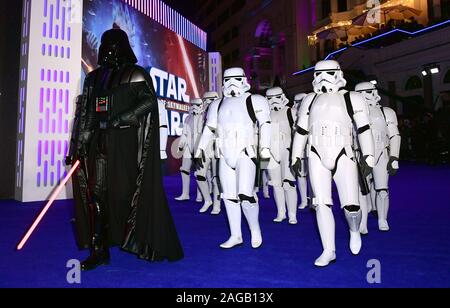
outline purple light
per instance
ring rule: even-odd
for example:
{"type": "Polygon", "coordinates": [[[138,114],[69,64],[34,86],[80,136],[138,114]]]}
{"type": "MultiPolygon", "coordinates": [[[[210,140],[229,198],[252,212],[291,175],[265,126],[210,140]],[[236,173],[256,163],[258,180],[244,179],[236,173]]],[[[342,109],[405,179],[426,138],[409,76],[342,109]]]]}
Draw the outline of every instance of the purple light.
{"type": "Polygon", "coordinates": [[[43,26],[43,34],[42,34],[45,39],[46,35],[47,31],[46,32],[47,28],[47,25],[44,21],[43,26]]]}
{"type": "Polygon", "coordinates": [[[57,24],[55,27],[55,39],[59,39],[59,27],[57,24]]]}
{"type": "Polygon", "coordinates": [[[48,163],[46,160],[44,163],[44,186],[47,186],[48,170],[48,163]]]}
{"type": "Polygon", "coordinates": [[[51,56],[52,56],[52,46],[50,43],[48,46],[48,55],[51,56]]]}
{"type": "Polygon", "coordinates": [[[58,183],[60,182],[61,170],[61,162],[62,161],[58,160],[57,167],[57,179],[58,183]]]}
{"type": "Polygon", "coordinates": [[[69,113],[69,90],[66,90],[65,93],[65,114],[68,115],[69,113]]]}
{"type": "Polygon", "coordinates": [[[61,58],[64,58],[65,54],[64,53],[65,50],[63,46],[61,48],[61,58]]]}
{"type": "Polygon", "coordinates": [[[46,46],[45,44],[42,44],[42,51],[41,51],[43,56],[45,56],[46,52],[45,54],[46,46]]]}
{"type": "Polygon", "coordinates": [[[54,6],[52,5],[50,5],[50,17],[49,34],[49,38],[53,38],[53,13],[54,15],[53,10],[54,6]]]}
{"type": "Polygon", "coordinates": [[[41,88],[40,91],[40,99],[39,112],[41,113],[43,112],[44,100],[44,88],[41,88]]]}
{"type": "Polygon", "coordinates": [[[39,168],[42,164],[42,141],[39,140],[38,143],[38,166],[39,168]]]}
{"type": "Polygon", "coordinates": [[[50,90],[51,89],[47,88],[46,95],[46,101],[49,102],[50,100],[50,90]]]}
{"type": "MultiPolygon", "coordinates": [[[[63,83],[64,76],[62,75],[64,75],[62,70],[61,72],[60,70],[60,83],[63,83]]],[[[61,94],[61,89],[60,92],[61,94]]]]}
{"type": "Polygon", "coordinates": [[[43,120],[41,119],[39,119],[39,123],[38,128],[39,133],[42,134],[43,132],[43,120]]]}
{"type": "Polygon", "coordinates": [[[67,32],[67,40],[70,41],[71,39],[71,27],[68,27],[67,32]]]}
{"type": "Polygon", "coordinates": [[[56,19],[59,19],[60,11],[60,0],[57,0],[56,11],[56,19]]]}
{"type": "MultiPolygon", "coordinates": [[[[50,124],[50,111],[47,107],[46,109],[46,113],[45,118],[46,122],[45,125],[45,131],[48,135],[49,131],[50,127],[49,128],[50,124]]],[[[46,153],[47,155],[47,150],[46,153]]]]}
{"type": "Polygon", "coordinates": [[[47,81],[50,82],[51,80],[51,71],[49,70],[47,70],[47,81]]]}
{"type": "Polygon", "coordinates": [[[39,171],[37,174],[37,187],[40,187],[41,183],[41,174],[39,171]]]}
{"type": "Polygon", "coordinates": [[[52,112],[55,113],[56,113],[56,108],[57,94],[57,90],[55,89],[53,89],[53,107],[52,112]]]}
{"type": "Polygon", "coordinates": [[[55,164],[55,142],[56,141],[52,140],[51,145],[51,165],[54,166],[55,164]]]}
{"type": "Polygon", "coordinates": [[[53,81],[56,82],[57,82],[57,72],[58,71],[54,70],[53,75],[53,81]]]}
{"type": "Polygon", "coordinates": [[[45,81],[45,73],[44,69],[41,69],[41,81],[45,81]]]}
{"type": "Polygon", "coordinates": [[[65,40],[65,33],[66,17],[66,11],[64,6],[62,9],[62,19],[61,36],[62,40],[65,40]]]}
{"type": "Polygon", "coordinates": [[[61,147],[61,142],[59,139],[58,144],[58,154],[61,154],[61,150],[62,146],[61,147]]]}
{"type": "Polygon", "coordinates": [[[70,47],[67,47],[67,59],[70,59],[70,51],[71,51],[70,47]]]}
{"type": "Polygon", "coordinates": [[[69,79],[70,75],[68,70],[66,73],[66,83],[69,83],[70,81],[70,77],[69,79]]]}
{"type": "Polygon", "coordinates": [[[55,45],[54,47],[54,51],[55,57],[58,57],[58,46],[55,45]]]}
{"type": "Polygon", "coordinates": [[[49,146],[48,141],[45,141],[44,152],[45,155],[48,155],[49,146]]]}
{"type": "Polygon", "coordinates": [[[47,17],[48,4],[48,0],[44,0],[44,17],[47,17]]]}

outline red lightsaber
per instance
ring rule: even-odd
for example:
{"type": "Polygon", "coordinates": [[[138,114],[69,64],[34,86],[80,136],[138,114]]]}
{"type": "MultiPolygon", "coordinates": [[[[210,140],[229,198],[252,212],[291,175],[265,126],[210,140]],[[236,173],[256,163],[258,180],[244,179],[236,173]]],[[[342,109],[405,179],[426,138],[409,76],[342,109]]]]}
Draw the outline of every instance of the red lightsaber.
{"type": "Polygon", "coordinates": [[[81,161],[77,160],[69,171],[66,177],[64,178],[60,184],[52,194],[49,200],[46,205],[27,232],[20,242],[17,247],[17,250],[21,250],[24,246],[38,225],[43,218],[58,196],[73,174],[79,166],[81,161]]]}

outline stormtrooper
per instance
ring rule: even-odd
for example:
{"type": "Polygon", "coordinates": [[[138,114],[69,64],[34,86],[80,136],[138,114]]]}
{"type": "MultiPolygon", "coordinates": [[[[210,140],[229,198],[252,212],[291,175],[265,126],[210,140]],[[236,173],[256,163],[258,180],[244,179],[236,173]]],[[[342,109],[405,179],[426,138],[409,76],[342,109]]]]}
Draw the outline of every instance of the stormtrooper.
{"type": "MultiPolygon", "coordinates": [[[[185,201],[190,199],[189,193],[190,187],[190,174],[192,167],[193,160],[196,149],[201,136],[204,124],[204,118],[203,101],[200,99],[193,99],[191,102],[190,114],[185,119],[182,136],[181,136],[178,148],[179,152],[183,154],[182,165],[180,169],[182,178],[182,194],[175,199],[179,201],[185,201]]],[[[197,176],[197,181],[198,189],[203,197],[204,201],[204,205],[201,210],[203,213],[205,208],[209,208],[213,203],[209,192],[209,188],[206,177],[197,176]]]]}
{"type": "Polygon", "coordinates": [[[332,180],[334,179],[338,190],[341,206],[344,210],[350,233],[350,250],[355,255],[359,254],[362,244],[361,236],[359,230],[362,213],[359,206],[358,179],[358,172],[353,149],[353,130],[355,125],[363,156],[361,162],[364,175],[368,176],[374,165],[374,146],[367,113],[367,106],[363,97],[358,93],[339,90],[347,85],[338,61],[327,60],[316,63],[313,85],[315,93],[309,94],[301,105],[293,146],[292,160],[294,169],[298,175],[301,171],[301,161],[305,154],[305,148],[308,141],[306,153],[308,160],[310,180],[313,193],[313,204],[316,210],[316,215],[324,253],[314,262],[317,267],[325,267],[336,260],[335,235],[335,224],[332,209],[332,180]]]}
{"type": "Polygon", "coordinates": [[[380,231],[389,231],[389,225],[387,219],[389,207],[389,192],[388,185],[389,175],[395,176],[399,168],[399,155],[401,143],[401,137],[398,128],[397,116],[393,110],[387,107],[382,107],[379,103],[381,99],[375,85],[369,82],[363,82],[356,86],[355,91],[361,93],[368,105],[369,115],[372,133],[375,144],[375,165],[373,171],[373,181],[376,194],[376,205],[378,213],[378,223],[380,231]]]}
{"type": "MultiPolygon", "coordinates": [[[[213,203],[205,203],[204,208],[203,206],[199,213],[204,213],[208,211],[211,205],[213,205],[213,209],[211,212],[212,215],[216,215],[220,214],[221,208],[221,203],[219,187],[219,183],[217,165],[217,159],[215,156],[215,139],[214,137],[207,150],[206,157],[206,161],[202,168],[199,168],[196,172],[197,181],[201,182],[208,181],[209,188],[213,195],[213,203]]],[[[214,92],[206,92],[203,97],[203,112],[205,116],[207,115],[209,108],[213,101],[219,98],[218,93],[214,92]]],[[[206,118],[204,122],[206,123],[206,118]]]]}
{"type": "Polygon", "coordinates": [[[207,122],[196,154],[197,166],[202,167],[206,160],[207,147],[215,136],[219,160],[219,179],[221,184],[222,198],[225,204],[231,235],[229,239],[219,246],[225,249],[230,249],[243,243],[241,228],[241,216],[243,211],[249,225],[251,233],[251,244],[254,249],[259,248],[263,243],[259,220],[259,207],[255,192],[255,181],[258,159],[270,160],[270,132],[271,128],[270,115],[270,110],[267,100],[262,96],[249,94],[250,86],[242,68],[231,68],[224,71],[224,98],[213,102],[208,111],[207,122]],[[259,129],[259,148],[255,135],[256,124],[259,129]]]}
{"type": "Polygon", "coordinates": [[[271,151],[273,164],[268,169],[270,179],[270,183],[273,187],[275,201],[278,212],[274,222],[280,223],[286,220],[286,206],[289,219],[289,224],[293,225],[297,224],[297,201],[296,180],[295,176],[292,172],[290,161],[290,153],[292,142],[292,132],[294,125],[296,116],[292,109],[288,106],[289,101],[281,88],[275,87],[266,91],[266,98],[268,99],[271,109],[270,117],[272,122],[271,139],[271,151]]]}
{"type": "MultiPolygon", "coordinates": [[[[307,171],[307,167],[306,158],[303,158],[301,162],[302,163],[300,175],[297,178],[298,187],[300,194],[301,199],[301,203],[298,208],[302,210],[307,208],[308,206],[308,198],[307,171]]],[[[299,93],[301,94],[297,94],[294,98],[294,104],[293,109],[298,113],[300,109],[301,105],[307,94],[303,93],[299,93]]]]}
{"type": "Polygon", "coordinates": [[[161,160],[165,160],[168,158],[166,150],[167,146],[168,138],[168,121],[166,108],[164,104],[158,102],[159,119],[160,123],[160,154],[161,160]]]}

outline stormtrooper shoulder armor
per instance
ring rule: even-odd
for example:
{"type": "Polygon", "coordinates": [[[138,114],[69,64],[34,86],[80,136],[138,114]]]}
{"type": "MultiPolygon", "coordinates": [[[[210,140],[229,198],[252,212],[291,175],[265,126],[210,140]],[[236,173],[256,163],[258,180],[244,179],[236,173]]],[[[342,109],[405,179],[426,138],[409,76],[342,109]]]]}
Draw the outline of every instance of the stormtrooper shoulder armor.
{"type": "Polygon", "coordinates": [[[269,104],[266,98],[260,95],[254,94],[256,95],[251,95],[251,100],[253,108],[256,118],[260,123],[260,125],[262,125],[267,122],[270,122],[270,109],[269,104]]]}

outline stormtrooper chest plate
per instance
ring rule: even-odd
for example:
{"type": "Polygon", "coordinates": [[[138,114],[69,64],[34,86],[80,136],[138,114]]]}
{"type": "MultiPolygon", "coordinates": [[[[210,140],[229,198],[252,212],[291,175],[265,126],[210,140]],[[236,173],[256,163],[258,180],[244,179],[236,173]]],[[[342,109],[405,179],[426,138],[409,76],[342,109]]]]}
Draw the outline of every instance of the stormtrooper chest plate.
{"type": "Polygon", "coordinates": [[[344,97],[338,93],[318,95],[315,102],[313,102],[310,110],[309,127],[310,134],[309,141],[310,147],[313,147],[319,154],[324,165],[330,169],[334,168],[337,157],[344,147],[347,152],[351,152],[351,147],[353,143],[353,123],[348,113],[344,97]]]}
{"type": "Polygon", "coordinates": [[[277,111],[272,110],[271,113],[271,151],[277,161],[280,161],[281,153],[289,148],[290,148],[292,139],[292,129],[291,129],[287,113],[289,109],[285,107],[283,110],[277,111]]]}
{"type": "Polygon", "coordinates": [[[218,144],[220,152],[229,163],[231,166],[235,165],[238,156],[244,149],[252,147],[256,144],[255,131],[255,126],[248,113],[246,102],[247,95],[237,98],[225,98],[222,103],[218,111],[217,133],[218,139],[218,144]]]}
{"type": "Polygon", "coordinates": [[[369,111],[372,133],[374,138],[375,146],[376,150],[384,149],[389,144],[388,135],[387,124],[381,109],[382,107],[374,106],[369,107],[369,111]]]}

